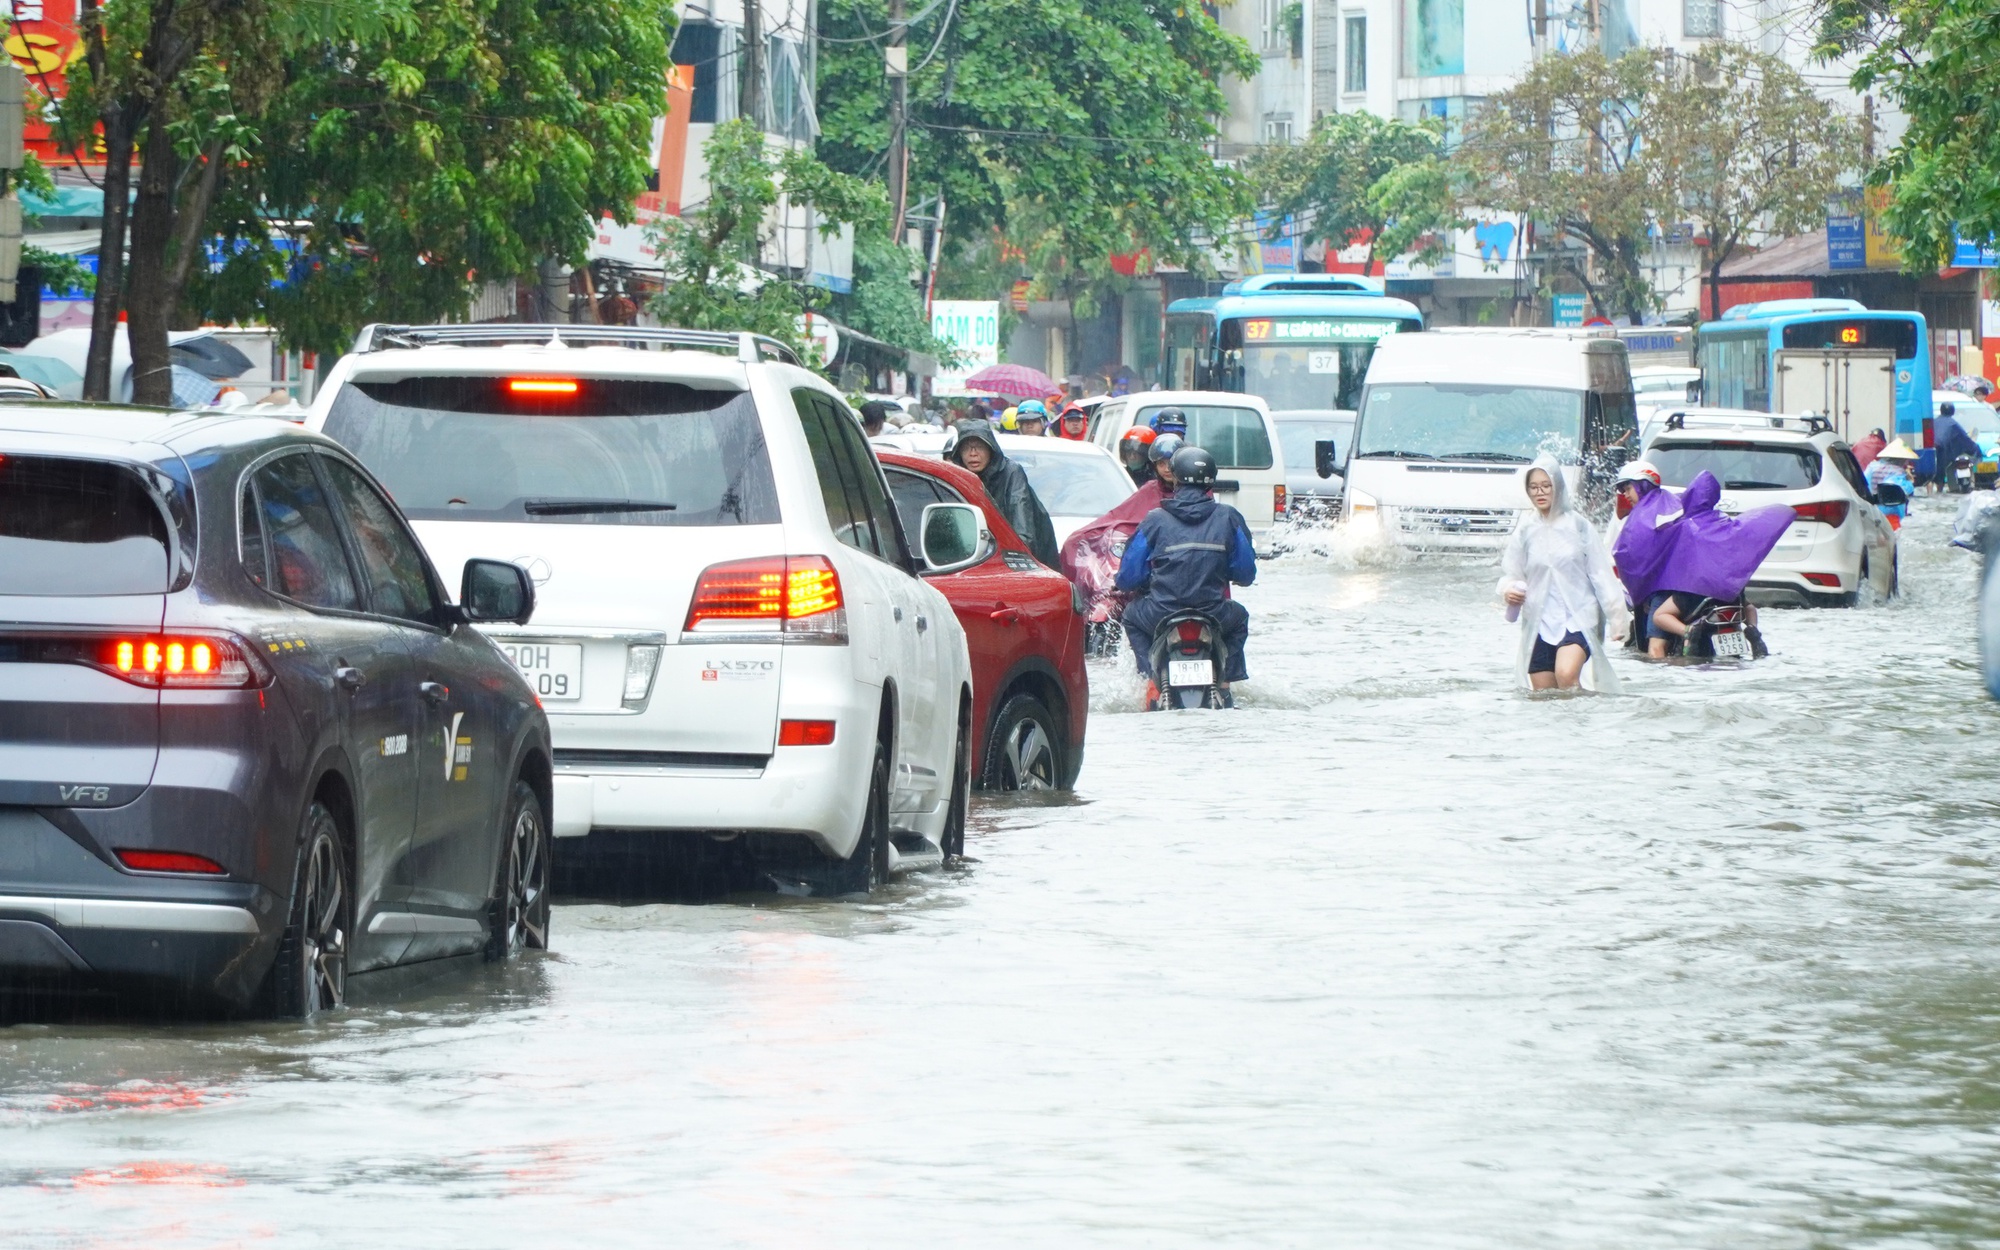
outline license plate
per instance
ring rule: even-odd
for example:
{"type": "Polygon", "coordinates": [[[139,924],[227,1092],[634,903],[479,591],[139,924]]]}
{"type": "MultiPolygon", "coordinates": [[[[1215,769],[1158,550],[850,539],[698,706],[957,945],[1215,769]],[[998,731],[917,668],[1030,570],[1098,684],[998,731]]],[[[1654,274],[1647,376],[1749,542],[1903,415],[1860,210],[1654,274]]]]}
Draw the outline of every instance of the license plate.
{"type": "Polygon", "coordinates": [[[1173,660],[1168,662],[1168,684],[1173,687],[1204,686],[1213,684],[1214,670],[1212,662],[1208,660],[1173,660]]]}
{"type": "Polygon", "coordinates": [[[1719,632],[1712,635],[1713,651],[1718,658],[1729,658],[1746,659],[1751,658],[1752,650],[1747,634],[1740,632],[1719,632]]]}
{"type": "Polygon", "coordinates": [[[575,701],[581,698],[581,672],[583,664],[583,646],[576,644],[549,644],[529,642],[504,642],[499,644],[503,652],[523,675],[539,697],[545,701],[575,701]]]}

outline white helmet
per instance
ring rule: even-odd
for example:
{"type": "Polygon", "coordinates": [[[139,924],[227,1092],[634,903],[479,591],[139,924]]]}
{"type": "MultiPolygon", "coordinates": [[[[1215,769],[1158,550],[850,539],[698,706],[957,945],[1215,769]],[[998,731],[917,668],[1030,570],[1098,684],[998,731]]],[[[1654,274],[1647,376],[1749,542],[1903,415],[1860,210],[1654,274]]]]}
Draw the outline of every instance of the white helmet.
{"type": "Polygon", "coordinates": [[[1645,481],[1655,486],[1662,486],[1662,477],[1656,466],[1643,458],[1627,462],[1618,472],[1615,478],[1617,484],[1645,481]]]}

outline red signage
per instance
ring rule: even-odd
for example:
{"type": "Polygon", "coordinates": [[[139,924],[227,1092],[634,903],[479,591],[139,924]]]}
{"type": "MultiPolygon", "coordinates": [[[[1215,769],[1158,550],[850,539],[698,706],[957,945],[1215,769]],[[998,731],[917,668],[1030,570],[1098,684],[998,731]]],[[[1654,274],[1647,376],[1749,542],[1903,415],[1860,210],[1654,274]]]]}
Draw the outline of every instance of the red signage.
{"type": "Polygon", "coordinates": [[[4,44],[6,51],[27,76],[29,118],[25,130],[26,147],[51,167],[76,164],[103,165],[104,157],[101,140],[94,138],[75,153],[53,139],[48,126],[34,119],[44,101],[61,101],[66,93],[66,70],[85,54],[76,26],[78,0],[12,0],[12,18],[4,44]]]}

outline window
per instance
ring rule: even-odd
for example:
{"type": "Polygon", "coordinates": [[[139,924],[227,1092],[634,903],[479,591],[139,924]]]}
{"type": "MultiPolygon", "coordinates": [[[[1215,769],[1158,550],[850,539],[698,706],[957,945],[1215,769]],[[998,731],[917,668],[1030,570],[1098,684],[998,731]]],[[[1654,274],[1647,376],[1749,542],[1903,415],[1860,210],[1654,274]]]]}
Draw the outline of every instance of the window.
{"type": "Polygon", "coordinates": [[[1757,330],[1746,334],[1704,337],[1699,344],[1703,404],[1714,407],[1729,407],[1768,411],[1770,398],[1768,377],[1769,349],[1765,331],[1757,330]]]}
{"type": "Polygon", "coordinates": [[[1702,440],[1656,444],[1649,454],[1667,486],[1685,487],[1702,470],[1712,473],[1726,490],[1798,490],[1817,485],[1821,476],[1821,454],[1812,446],[1783,447],[1738,440],[1702,440]]]}
{"type": "Polygon", "coordinates": [[[269,568],[261,511],[253,482],[245,480],[239,505],[239,556],[246,573],[255,584],[261,587],[268,586],[269,568]]]}
{"type": "Polygon", "coordinates": [[[675,35],[671,55],[672,64],[691,67],[694,71],[693,89],[689,120],[694,123],[715,123],[718,119],[718,79],[720,68],[720,27],[713,22],[687,21],[681,24],[675,35]]]}
{"type": "Polygon", "coordinates": [[[1009,451],[1009,459],[1021,466],[1037,496],[1051,515],[1091,519],[1103,515],[1133,492],[1129,475],[1101,457],[1015,449],[1009,451]]]}
{"type": "Polygon", "coordinates": [[[888,493],[882,483],[880,467],[863,438],[857,422],[838,401],[815,389],[801,388],[793,392],[794,406],[798,411],[822,491],[829,523],[838,542],[907,568],[888,493]]]}
{"type": "Polygon", "coordinates": [[[1872,499],[1872,493],[1867,484],[1864,474],[1850,449],[1843,446],[1833,446],[1827,453],[1837,472],[1861,499],[1872,499]]]}
{"type": "Polygon", "coordinates": [[[1845,321],[1813,321],[1786,325],[1781,332],[1783,347],[1790,349],[1890,349],[1901,360],[1913,359],[1917,353],[1917,327],[1914,321],[1895,319],[1853,319],[1845,321]]]}
{"type": "Polygon", "coordinates": [[[885,473],[900,521],[906,534],[920,535],[923,511],[929,504],[964,502],[960,497],[927,474],[901,468],[885,467],[885,473]]]}
{"type": "Polygon", "coordinates": [[[1405,77],[1426,77],[1464,74],[1464,26],[1465,0],[1400,0],[1402,17],[1402,72],[1405,77]]]}
{"type": "Polygon", "coordinates": [[[100,461],[11,454],[0,459],[0,596],[160,594],[168,590],[170,538],[166,518],[138,475],[129,468],[100,461]]]}
{"type": "Polygon", "coordinates": [[[1721,0],[1683,0],[1683,32],[1685,39],[1722,38],[1721,0]]]}
{"type": "Polygon", "coordinates": [[[360,381],[340,388],[324,429],[375,474],[407,516],[418,519],[686,527],[776,524],[781,517],[756,401],[747,392],[698,388],[670,381],[574,379],[574,392],[515,392],[505,377],[436,376],[389,382],[360,381]]]}
{"type": "Polygon", "coordinates": [[[889,562],[908,568],[909,564],[897,519],[883,479],[881,466],[861,431],[858,417],[839,400],[821,393],[820,400],[828,414],[828,421],[845,452],[845,471],[851,472],[856,502],[854,510],[857,516],[866,508],[875,542],[874,553],[889,562]]]}
{"type": "Polygon", "coordinates": [[[269,588],[310,607],[357,610],[363,605],[324,490],[307,454],[295,453],[267,462],[255,475],[258,498],[262,508],[261,527],[268,547],[270,564],[269,588]]]}
{"type": "Polygon", "coordinates": [[[1344,20],[1344,49],[1343,90],[1348,93],[1361,93],[1367,90],[1367,19],[1365,15],[1347,15],[1344,20]]]}
{"type": "MultiPolygon", "coordinates": [[[[1208,451],[1215,458],[1218,469],[1264,469],[1272,467],[1274,459],[1271,443],[1262,418],[1255,409],[1230,407],[1184,406],[1188,424],[1187,442],[1208,451]]],[[[1159,409],[1155,407],[1141,410],[1136,419],[1137,424],[1148,424],[1159,409]]]]}
{"type": "Polygon", "coordinates": [[[342,508],[367,583],[371,608],[377,613],[423,624],[439,625],[439,615],[422,553],[388,502],[350,464],[325,456],[320,463],[342,508]]]}
{"type": "Polygon", "coordinates": [[[1287,115],[1267,115],[1264,121],[1264,144],[1269,145],[1289,145],[1292,141],[1292,117],[1287,115]]]}

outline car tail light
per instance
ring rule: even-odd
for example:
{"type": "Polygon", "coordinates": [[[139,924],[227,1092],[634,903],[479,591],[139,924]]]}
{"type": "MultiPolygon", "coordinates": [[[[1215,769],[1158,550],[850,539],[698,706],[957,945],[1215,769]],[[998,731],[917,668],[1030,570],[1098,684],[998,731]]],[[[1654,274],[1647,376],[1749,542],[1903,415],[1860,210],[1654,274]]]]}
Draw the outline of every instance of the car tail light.
{"type": "Polygon", "coordinates": [[[769,635],[787,640],[844,644],[848,641],[843,596],[837,572],[824,556],[800,555],[737,561],[710,566],[700,575],[684,626],[684,633],[696,635],[769,635]]]}
{"type": "Polygon", "coordinates": [[[1846,500],[1831,500],[1792,505],[1797,520],[1822,522],[1836,528],[1843,524],[1847,517],[1850,506],[1846,500]]]}
{"type": "Polygon", "coordinates": [[[219,875],[227,872],[221,865],[205,857],[185,852],[136,849],[119,849],[114,852],[122,865],[134,871],[205,875],[219,875]]]}
{"type": "Polygon", "coordinates": [[[204,633],[108,634],[93,632],[9,633],[0,638],[0,654],[19,662],[77,664],[96,668],[134,684],[155,688],[194,688],[217,689],[256,688],[270,684],[270,670],[246,643],[229,635],[204,633]]]}
{"type": "Polygon", "coordinates": [[[1839,589],[1841,584],[1839,575],[1834,573],[1818,573],[1808,572],[1803,575],[1807,581],[1817,586],[1839,589]]]}
{"type": "Polygon", "coordinates": [[[1275,485],[1273,491],[1273,520],[1282,520],[1286,517],[1288,506],[1288,491],[1285,485],[1275,485]]]}
{"type": "Polygon", "coordinates": [[[1177,633],[1180,641],[1186,643],[1196,643],[1200,641],[1202,636],[1202,626],[1196,621],[1182,621],[1177,624],[1177,633]]]}
{"type": "Polygon", "coordinates": [[[836,722],[829,720],[781,720],[777,745],[784,746],[822,746],[834,743],[836,722]]]}
{"type": "Polygon", "coordinates": [[[508,389],[511,394],[522,395],[575,396],[579,391],[579,382],[570,379],[534,378],[509,379],[508,389]]]}

